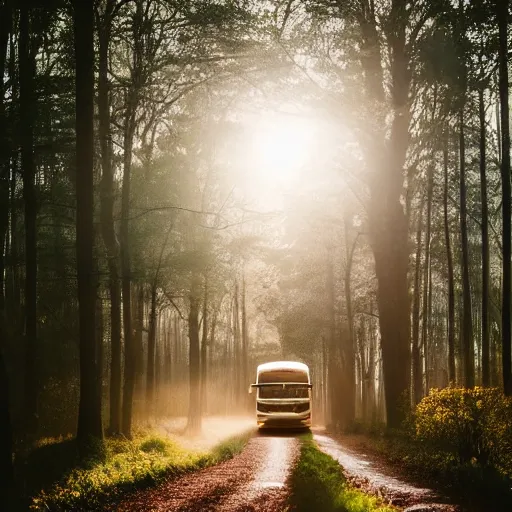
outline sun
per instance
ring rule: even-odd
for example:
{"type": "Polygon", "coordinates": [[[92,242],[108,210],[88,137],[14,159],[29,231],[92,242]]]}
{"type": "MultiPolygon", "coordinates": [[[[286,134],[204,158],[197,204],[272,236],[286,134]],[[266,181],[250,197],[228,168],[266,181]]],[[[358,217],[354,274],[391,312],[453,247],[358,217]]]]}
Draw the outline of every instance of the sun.
{"type": "Polygon", "coordinates": [[[322,149],[327,134],[322,119],[305,111],[284,104],[279,110],[265,110],[246,112],[240,117],[239,132],[235,135],[236,145],[226,146],[238,169],[237,180],[242,194],[253,207],[264,211],[284,209],[289,197],[305,193],[317,179],[317,171],[324,165],[325,153],[322,149]]]}
{"type": "Polygon", "coordinates": [[[258,174],[263,181],[270,187],[285,189],[291,187],[300,179],[301,170],[311,161],[315,135],[315,128],[305,119],[297,115],[284,113],[262,115],[260,119],[255,123],[250,139],[249,161],[251,169],[258,174]]]}

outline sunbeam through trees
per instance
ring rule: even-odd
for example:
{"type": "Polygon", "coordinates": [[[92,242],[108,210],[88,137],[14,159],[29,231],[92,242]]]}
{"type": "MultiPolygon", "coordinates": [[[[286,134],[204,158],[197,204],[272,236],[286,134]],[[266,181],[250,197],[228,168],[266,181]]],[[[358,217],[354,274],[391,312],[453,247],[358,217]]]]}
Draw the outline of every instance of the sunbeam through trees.
{"type": "Polygon", "coordinates": [[[484,461],[480,452],[458,462],[493,466],[504,478],[512,478],[512,461],[499,458],[490,446],[511,447],[503,439],[512,432],[511,221],[510,130],[509,115],[510,5],[506,0],[59,0],[0,0],[0,446],[1,502],[26,505],[46,485],[26,473],[29,459],[43,445],[78,441],[75,465],[93,455],[104,462],[117,439],[138,444],[140,432],[178,422],[183,436],[201,436],[203,422],[222,416],[255,417],[255,398],[247,392],[260,364],[273,361],[305,362],[311,371],[313,422],[335,432],[387,428],[389,432],[407,431],[445,445],[435,437],[427,416],[472,404],[494,418],[472,432],[490,432],[484,461]]]}

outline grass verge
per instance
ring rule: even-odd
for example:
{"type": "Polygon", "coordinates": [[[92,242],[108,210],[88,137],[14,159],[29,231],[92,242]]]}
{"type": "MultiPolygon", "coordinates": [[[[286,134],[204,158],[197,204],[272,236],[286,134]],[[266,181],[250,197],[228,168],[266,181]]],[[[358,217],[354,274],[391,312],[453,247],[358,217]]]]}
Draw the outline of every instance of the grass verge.
{"type": "Polygon", "coordinates": [[[303,436],[299,461],[291,476],[291,490],[290,507],[295,512],[311,512],[315,511],[330,512],[396,512],[396,508],[384,505],[380,499],[368,495],[350,486],[344,477],[340,465],[334,459],[319,450],[312,439],[311,435],[303,436]]]}
{"type": "Polygon", "coordinates": [[[103,446],[89,460],[78,463],[74,441],[68,440],[46,444],[40,447],[27,462],[31,472],[30,478],[32,490],[29,508],[34,511],[98,510],[117,501],[127,492],[157,484],[166,478],[207,467],[228,459],[241,452],[251,435],[250,431],[223,441],[208,452],[199,452],[187,450],[171,439],[148,433],[140,434],[130,441],[125,439],[106,439],[103,446]],[[44,473],[48,472],[47,480],[59,472],[54,468],[67,467],[57,481],[48,487],[44,485],[44,473]],[[38,481],[43,483],[44,490],[35,489],[38,481]]]}

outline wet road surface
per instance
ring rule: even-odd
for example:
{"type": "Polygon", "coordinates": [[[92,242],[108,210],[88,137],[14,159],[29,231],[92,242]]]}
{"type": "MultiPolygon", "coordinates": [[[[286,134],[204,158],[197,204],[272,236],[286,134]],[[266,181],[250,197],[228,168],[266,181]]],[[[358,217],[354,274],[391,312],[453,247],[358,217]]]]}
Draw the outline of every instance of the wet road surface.
{"type": "Polygon", "coordinates": [[[314,438],[319,448],[340,463],[348,480],[354,485],[369,493],[382,497],[385,501],[408,512],[459,512],[461,509],[451,504],[443,497],[431,489],[418,486],[407,482],[402,478],[395,475],[392,469],[368,454],[357,451],[343,442],[343,437],[338,441],[320,431],[315,431],[314,438]]]}
{"type": "MultiPolygon", "coordinates": [[[[281,512],[287,509],[289,495],[288,478],[299,457],[300,451],[299,434],[262,431],[251,438],[243,452],[232,459],[210,468],[174,478],[154,488],[138,491],[111,510],[142,512],[171,511],[184,512],[214,511],[225,512],[281,512]]],[[[373,455],[366,453],[350,441],[350,437],[331,437],[320,429],[314,429],[314,438],[319,448],[340,463],[347,478],[352,484],[366,492],[379,496],[386,502],[390,503],[407,512],[463,512],[457,507],[432,490],[410,483],[406,477],[388,464],[373,455]]]]}
{"type": "Polygon", "coordinates": [[[171,480],[155,488],[141,491],[131,495],[122,503],[116,506],[115,510],[148,512],[165,511],[190,512],[208,511],[231,512],[281,512],[286,509],[289,491],[285,483],[298,458],[300,450],[300,443],[298,437],[291,435],[270,435],[260,434],[251,438],[243,452],[232,459],[215,466],[171,480]]]}

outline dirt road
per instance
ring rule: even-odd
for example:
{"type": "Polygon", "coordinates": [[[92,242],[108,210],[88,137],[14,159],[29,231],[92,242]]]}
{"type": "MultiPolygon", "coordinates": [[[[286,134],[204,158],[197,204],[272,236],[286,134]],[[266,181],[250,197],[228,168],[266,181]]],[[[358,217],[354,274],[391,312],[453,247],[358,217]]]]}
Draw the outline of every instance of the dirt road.
{"type": "MultiPolygon", "coordinates": [[[[114,510],[136,512],[176,511],[181,512],[217,511],[222,512],[282,512],[287,509],[288,492],[287,479],[299,457],[300,445],[298,434],[274,433],[256,433],[242,453],[230,460],[215,466],[171,480],[155,488],[143,490],[129,496],[114,510]]],[[[321,430],[314,430],[314,438],[321,449],[340,462],[348,479],[366,492],[380,496],[387,502],[409,512],[457,512],[461,511],[430,489],[415,485],[383,461],[362,451],[347,437],[334,439],[321,430]]]]}
{"type": "Polygon", "coordinates": [[[129,512],[151,512],[162,511],[191,512],[208,511],[231,512],[281,512],[285,510],[288,497],[287,478],[299,455],[299,440],[295,437],[287,435],[255,435],[241,454],[230,460],[213,467],[169,481],[153,489],[144,490],[128,497],[126,501],[116,506],[115,510],[129,512]]]}

